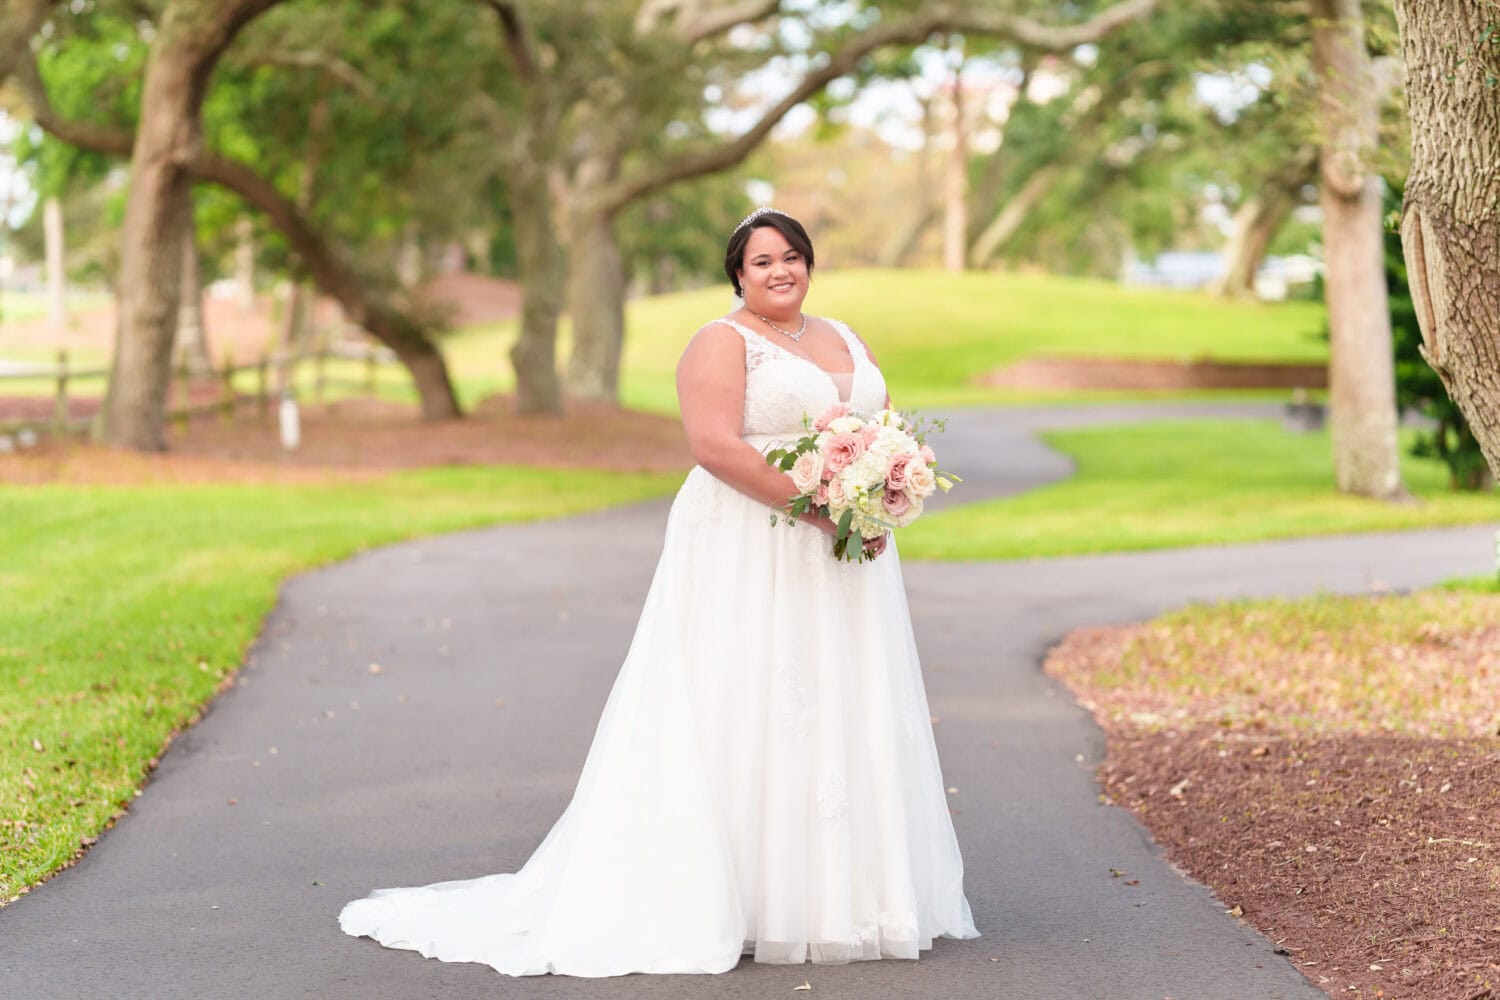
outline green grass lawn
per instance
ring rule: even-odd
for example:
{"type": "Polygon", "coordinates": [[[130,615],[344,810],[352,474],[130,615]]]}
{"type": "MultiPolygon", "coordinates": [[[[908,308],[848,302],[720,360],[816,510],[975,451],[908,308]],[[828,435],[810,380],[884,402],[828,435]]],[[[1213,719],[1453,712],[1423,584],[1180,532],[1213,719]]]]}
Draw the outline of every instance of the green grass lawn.
{"type": "MultiPolygon", "coordinates": [[[[48,314],[48,295],[43,292],[23,292],[5,290],[0,292],[0,323],[35,319],[48,314]]],[[[109,298],[107,293],[69,293],[67,303],[70,313],[97,308],[107,303],[109,298]]]]}
{"type": "MultiPolygon", "coordinates": [[[[902,556],[925,559],[1004,559],[1240,542],[1273,538],[1500,521],[1500,499],[1494,494],[1467,494],[1448,491],[1445,469],[1436,461],[1404,457],[1404,480],[1419,502],[1392,504],[1335,493],[1327,434],[1292,434],[1270,421],[1193,421],[1152,423],[1048,433],[1045,440],[1075,459],[1078,474],[1072,479],[1014,497],[974,504],[922,518],[899,535],[902,556]]],[[[933,440],[941,456],[941,436],[933,440]]]]}
{"type": "MultiPolygon", "coordinates": [[[[924,408],[1051,399],[1142,397],[1145,393],[1065,394],[993,389],[970,385],[975,377],[1033,354],[1265,361],[1326,361],[1328,344],[1317,336],[1324,310],[1318,303],[1257,304],[1221,302],[1200,294],[1130,288],[1102,280],[986,272],[953,273],[911,270],[847,270],[815,273],[807,307],[811,313],[843,319],[865,338],[887,374],[896,404],[924,408]]],[[[677,412],[673,374],[683,346],[700,325],[731,310],[730,291],[722,283],[703,290],[636,300],[629,304],[621,392],[625,405],[662,412],[677,412]]],[[[512,323],[470,328],[447,337],[444,345],[467,401],[511,385],[505,353],[516,332],[512,323]]],[[[567,357],[566,323],[558,357],[567,357]]]]}
{"type": "Polygon", "coordinates": [[[371,482],[326,486],[0,487],[0,850],[0,902],[61,867],[129,801],[170,734],[191,720],[226,675],[237,668],[286,576],[372,546],[435,532],[570,513],[671,492],[682,475],[468,467],[402,472],[371,482]]]}

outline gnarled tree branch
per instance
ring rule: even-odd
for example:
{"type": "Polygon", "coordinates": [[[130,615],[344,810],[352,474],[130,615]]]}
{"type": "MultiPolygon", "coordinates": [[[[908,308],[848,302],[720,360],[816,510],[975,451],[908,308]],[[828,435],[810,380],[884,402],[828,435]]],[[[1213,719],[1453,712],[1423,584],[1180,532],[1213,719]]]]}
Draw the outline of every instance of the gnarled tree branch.
{"type": "Polygon", "coordinates": [[[57,0],[3,0],[0,4],[0,83],[10,76],[21,56],[29,51],[30,41],[52,9],[57,5],[57,0]]]}
{"type": "Polygon", "coordinates": [[[709,149],[694,152],[626,177],[596,195],[596,208],[612,212],[637,199],[678,181],[726,169],[744,160],[792,108],[809,98],[833,80],[853,72],[867,55],[884,46],[919,43],[939,32],[970,32],[1008,38],[1038,49],[1060,50],[1099,40],[1126,24],[1150,15],[1159,0],[1125,0],[1076,25],[1046,25],[1027,18],[985,10],[974,10],[959,3],[939,3],[904,18],[874,24],[856,35],[805,74],[786,96],[764,112],[746,132],[709,149]]]}
{"type": "Polygon", "coordinates": [[[368,100],[374,101],[379,98],[374,85],[350,63],[326,53],[310,50],[277,52],[272,51],[247,53],[234,60],[238,63],[250,66],[266,65],[316,70],[341,83],[368,100]]]}
{"type": "Polygon", "coordinates": [[[501,23],[507,47],[513,62],[518,79],[528,86],[535,84],[538,78],[538,69],[532,42],[518,7],[509,0],[484,0],[486,6],[495,12],[501,23]]]}
{"type": "MultiPolygon", "coordinates": [[[[267,216],[305,263],[320,289],[338,301],[348,317],[394,350],[413,371],[413,376],[447,384],[446,372],[441,372],[441,360],[421,323],[370,291],[357,273],[345,263],[296,204],[248,164],[198,148],[183,163],[195,179],[216,184],[236,194],[267,216]]],[[[108,155],[130,157],[136,140],[131,130],[95,123],[69,120],[55,113],[31,52],[27,51],[16,67],[16,75],[36,123],[50,135],[72,146],[108,155]]],[[[437,392],[432,400],[423,392],[424,414],[432,418],[457,416],[457,407],[450,390],[437,392]]]]}

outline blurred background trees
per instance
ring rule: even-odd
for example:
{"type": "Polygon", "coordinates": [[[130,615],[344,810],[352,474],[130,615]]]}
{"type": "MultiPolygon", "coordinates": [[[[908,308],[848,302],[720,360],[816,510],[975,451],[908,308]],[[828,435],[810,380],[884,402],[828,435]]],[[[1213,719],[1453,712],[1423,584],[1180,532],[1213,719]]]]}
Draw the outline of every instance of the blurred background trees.
{"type": "MultiPolygon", "coordinates": [[[[557,413],[571,400],[618,401],[627,298],[716,282],[724,234],[755,203],[770,200],[804,218],[819,236],[820,266],[1024,270],[1191,285],[1228,298],[1310,293],[1312,271],[1327,266],[1334,464],[1345,491],[1398,498],[1394,364],[1380,224],[1385,178],[1400,183],[1408,170],[1403,64],[1421,53],[1407,15],[1404,61],[1394,13],[1383,3],[1120,0],[1068,4],[918,0],[587,0],[563,5],[504,0],[337,0],[312,6],[251,0],[228,4],[191,0],[0,0],[0,106],[28,197],[9,211],[12,252],[37,261],[64,254],[72,279],[112,290],[120,319],[103,430],[109,441],[160,448],[170,358],[206,369],[214,333],[200,317],[204,287],[233,284],[245,299],[274,290],[276,348],[307,349],[313,304],[325,300],[402,360],[429,419],[460,413],[440,338],[454,319],[421,292],[433,276],[458,271],[516,281],[520,307],[509,359],[518,410],[557,413]]],[[[1437,181],[1416,188],[1430,202],[1437,181]]]]}

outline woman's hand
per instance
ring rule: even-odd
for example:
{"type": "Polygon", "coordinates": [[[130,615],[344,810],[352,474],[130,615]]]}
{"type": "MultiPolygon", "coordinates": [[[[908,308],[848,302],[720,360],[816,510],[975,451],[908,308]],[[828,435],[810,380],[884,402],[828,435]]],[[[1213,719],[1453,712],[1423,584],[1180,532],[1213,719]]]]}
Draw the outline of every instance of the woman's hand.
{"type": "Polygon", "coordinates": [[[837,523],[822,513],[810,511],[800,515],[799,520],[811,524],[829,536],[836,538],[837,534],[837,523]]]}
{"type": "Polygon", "coordinates": [[[872,559],[878,556],[886,550],[889,535],[888,530],[873,538],[864,539],[864,551],[866,558],[872,559]]]}

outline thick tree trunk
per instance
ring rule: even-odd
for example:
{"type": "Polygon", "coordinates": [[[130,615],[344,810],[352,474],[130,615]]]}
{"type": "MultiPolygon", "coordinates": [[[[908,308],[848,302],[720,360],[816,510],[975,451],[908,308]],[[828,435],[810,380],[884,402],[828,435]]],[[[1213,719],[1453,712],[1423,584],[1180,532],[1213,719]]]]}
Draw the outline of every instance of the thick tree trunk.
{"type": "Polygon", "coordinates": [[[618,402],[620,360],[623,344],[626,273],[614,229],[614,218],[599,212],[574,212],[569,221],[568,307],[573,329],[573,343],[567,378],[569,394],[578,398],[599,401],[618,402]]]}
{"type": "Polygon", "coordinates": [[[249,311],[255,308],[255,249],[253,221],[248,214],[242,214],[235,222],[234,281],[237,299],[242,309],[249,311]]]}
{"type": "Polygon", "coordinates": [[[1500,159],[1500,92],[1489,82],[1500,75],[1493,11],[1483,0],[1397,0],[1396,11],[1407,72],[1407,93],[1412,135],[1412,168],[1406,184],[1402,220],[1403,250],[1426,357],[1465,417],[1492,471],[1500,475],[1500,159]]]}
{"type": "Polygon", "coordinates": [[[15,67],[18,60],[24,57],[31,40],[53,7],[57,6],[58,0],[0,0],[0,84],[4,83],[15,67]]]}
{"type": "Polygon", "coordinates": [[[984,268],[1016,234],[1034,209],[1052,189],[1063,172],[1062,164],[1050,163],[1040,167],[1029,176],[1017,193],[1008,199],[995,218],[975,240],[970,255],[971,264],[977,268],[984,268]]]}
{"type": "Polygon", "coordinates": [[[922,195],[927,201],[919,205],[903,226],[895,232],[878,254],[876,266],[886,268],[905,267],[918,247],[927,230],[939,218],[939,208],[928,196],[922,195]]]}
{"type": "Polygon", "coordinates": [[[967,126],[963,96],[962,62],[955,69],[952,80],[952,144],[946,166],[944,179],[943,248],[944,269],[948,271],[961,271],[965,268],[968,231],[967,199],[968,195],[968,157],[967,126]]]}
{"type": "Polygon", "coordinates": [[[560,382],[556,366],[556,333],[563,300],[566,270],[563,250],[556,232],[542,163],[532,166],[524,166],[516,172],[513,204],[517,252],[523,288],[519,335],[509,354],[516,374],[515,408],[522,413],[563,413],[560,382]]]}
{"type": "Polygon", "coordinates": [[[1392,337],[1383,260],[1380,180],[1368,166],[1377,139],[1378,95],[1365,45],[1359,0],[1312,0],[1314,63],[1319,86],[1318,125],[1322,143],[1320,162],[1327,301],[1330,329],[1330,426],[1336,484],[1341,491],[1393,500],[1405,496],[1399,473],[1392,337]]]}
{"type": "Polygon", "coordinates": [[[1210,294],[1226,298],[1253,298],[1255,274],[1267,255],[1270,244],[1297,204],[1299,191],[1307,184],[1315,182],[1317,175],[1317,149],[1311,146],[1303,146],[1295,153],[1293,159],[1267,178],[1261,189],[1249,198],[1234,215],[1233,232],[1225,249],[1225,268],[1210,286],[1210,294]]]}
{"type": "Polygon", "coordinates": [[[882,247],[877,257],[877,267],[900,267],[905,265],[915,251],[928,227],[938,218],[938,204],[932,179],[932,157],[937,119],[936,107],[938,96],[934,95],[924,99],[918,98],[922,111],[923,142],[917,153],[914,188],[912,192],[910,214],[905,222],[892,235],[882,247]]]}
{"type": "Polygon", "coordinates": [[[167,49],[154,57],[148,69],[143,98],[143,106],[122,233],[120,319],[103,412],[103,439],[140,450],[165,450],[165,405],[180,299],[182,236],[187,223],[191,177],[180,164],[185,157],[180,146],[198,143],[197,106],[190,80],[193,74],[192,60],[167,49]]]}
{"type": "Polygon", "coordinates": [[[122,230],[120,326],[102,415],[104,440],[140,450],[165,449],[165,405],[180,298],[183,235],[190,215],[191,162],[201,151],[200,109],[213,66],[240,28],[279,0],[241,0],[224,4],[178,0],[166,6],[157,29],[143,84],[140,122],[132,153],[131,181],[122,230]]]}

